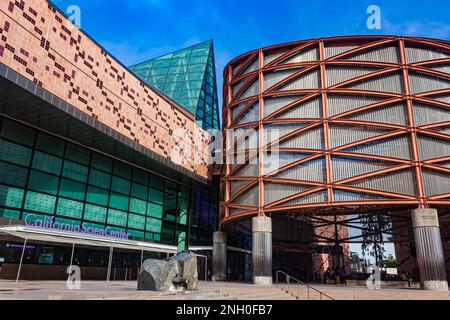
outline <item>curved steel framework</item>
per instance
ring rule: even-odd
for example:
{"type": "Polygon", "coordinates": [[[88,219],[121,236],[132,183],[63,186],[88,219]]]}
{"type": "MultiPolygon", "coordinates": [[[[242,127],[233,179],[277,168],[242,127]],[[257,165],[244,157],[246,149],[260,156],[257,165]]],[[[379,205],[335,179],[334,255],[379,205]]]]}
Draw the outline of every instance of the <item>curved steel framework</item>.
{"type": "Polygon", "coordinates": [[[225,163],[221,180],[223,196],[221,224],[251,216],[309,208],[321,211],[331,208],[351,206],[406,206],[425,207],[450,204],[450,42],[434,39],[390,36],[351,36],[308,40],[262,48],[242,55],[228,64],[225,70],[223,124],[224,129],[257,130],[257,147],[249,148],[241,147],[246,135],[242,134],[227,152],[246,159],[245,164],[225,163]],[[276,145],[267,134],[269,129],[276,129],[283,134],[276,145]],[[278,167],[268,169],[264,166],[275,156],[281,160],[278,167]]]}

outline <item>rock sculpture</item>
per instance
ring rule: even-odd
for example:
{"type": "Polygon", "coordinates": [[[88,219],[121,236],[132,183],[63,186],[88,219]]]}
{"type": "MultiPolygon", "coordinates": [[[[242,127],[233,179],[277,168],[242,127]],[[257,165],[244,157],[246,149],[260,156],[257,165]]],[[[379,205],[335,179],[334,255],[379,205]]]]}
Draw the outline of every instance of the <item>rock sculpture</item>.
{"type": "Polygon", "coordinates": [[[164,260],[150,259],[144,260],[141,271],[138,277],[138,290],[149,291],[166,291],[173,292],[189,290],[188,291],[196,290],[198,286],[198,282],[197,259],[194,253],[187,251],[183,251],[172,257],[164,260]]]}

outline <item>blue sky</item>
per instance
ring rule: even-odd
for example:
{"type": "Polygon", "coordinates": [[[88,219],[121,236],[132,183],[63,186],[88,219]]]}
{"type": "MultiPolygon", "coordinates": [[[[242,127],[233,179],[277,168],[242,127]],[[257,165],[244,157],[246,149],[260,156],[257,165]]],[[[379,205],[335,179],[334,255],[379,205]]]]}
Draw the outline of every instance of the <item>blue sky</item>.
{"type": "MultiPolygon", "coordinates": [[[[304,39],[327,36],[357,34],[385,34],[432,37],[450,39],[450,21],[449,17],[450,1],[446,0],[413,1],[401,0],[333,0],[298,0],[294,1],[282,0],[269,1],[203,0],[53,0],[64,12],[69,5],[78,5],[81,10],[81,27],[112,54],[126,65],[132,65],[205,40],[213,39],[215,43],[216,63],[220,95],[222,83],[222,71],[227,62],[239,55],[253,49],[273,44],[304,39]],[[368,30],[366,22],[369,16],[366,12],[368,7],[374,4],[381,8],[381,30],[368,30]]],[[[388,252],[392,253],[393,247],[388,245],[388,252]]]]}
{"type": "Polygon", "coordinates": [[[247,51],[264,46],[278,43],[324,36],[359,34],[386,34],[423,36],[450,39],[450,21],[449,16],[450,4],[448,0],[411,1],[403,0],[313,0],[298,0],[294,1],[282,0],[268,1],[219,0],[53,0],[64,12],[69,5],[78,5],[81,10],[81,25],[83,29],[127,66],[209,39],[214,39],[219,90],[222,84],[221,77],[224,66],[233,58],[247,51]],[[382,30],[369,30],[365,24],[369,15],[365,12],[371,4],[379,5],[382,16],[382,30]]]}

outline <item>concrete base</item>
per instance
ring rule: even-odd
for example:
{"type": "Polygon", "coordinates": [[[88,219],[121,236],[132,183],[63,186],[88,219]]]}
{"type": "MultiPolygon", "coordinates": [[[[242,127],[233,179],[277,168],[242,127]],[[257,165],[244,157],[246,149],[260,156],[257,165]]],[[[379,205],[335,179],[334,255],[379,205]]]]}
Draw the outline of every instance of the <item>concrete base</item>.
{"type": "Polygon", "coordinates": [[[446,281],[424,281],[423,284],[423,288],[421,288],[425,290],[438,291],[449,291],[448,284],[446,281]]]}
{"type": "Polygon", "coordinates": [[[226,276],[224,275],[213,275],[212,277],[212,281],[216,282],[217,281],[226,281],[226,276]]]}
{"type": "Polygon", "coordinates": [[[448,290],[448,285],[446,275],[445,257],[444,256],[440,231],[438,213],[436,209],[421,209],[412,210],[412,223],[414,231],[415,244],[418,264],[420,273],[421,283],[422,290],[437,290],[441,291],[448,290]]]}
{"type": "Polygon", "coordinates": [[[259,276],[257,277],[253,277],[253,284],[258,285],[262,285],[271,286],[273,283],[273,278],[271,277],[259,276]]]}
{"type": "Polygon", "coordinates": [[[226,281],[227,253],[227,236],[225,232],[218,231],[213,233],[213,253],[212,262],[213,270],[212,281],[226,281]]]}

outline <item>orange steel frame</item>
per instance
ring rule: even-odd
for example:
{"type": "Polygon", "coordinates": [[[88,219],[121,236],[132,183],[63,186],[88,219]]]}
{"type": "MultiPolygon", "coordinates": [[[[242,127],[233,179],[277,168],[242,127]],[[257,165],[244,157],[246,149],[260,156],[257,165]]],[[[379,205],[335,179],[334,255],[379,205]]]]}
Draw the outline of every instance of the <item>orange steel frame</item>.
{"type": "Polygon", "coordinates": [[[319,210],[331,207],[389,205],[395,206],[412,205],[423,208],[433,205],[450,205],[450,193],[427,197],[425,194],[422,175],[423,167],[450,174],[450,169],[436,164],[450,160],[450,155],[442,158],[427,160],[420,160],[417,138],[418,133],[450,141],[449,135],[430,130],[434,128],[450,126],[450,122],[443,122],[416,127],[413,109],[413,101],[428,103],[450,109],[450,104],[430,99],[431,96],[450,92],[450,88],[446,89],[416,94],[412,94],[410,87],[409,72],[415,71],[450,79],[450,74],[424,68],[437,63],[450,63],[450,58],[407,64],[405,51],[406,43],[417,46],[440,48],[450,53],[450,41],[411,37],[383,36],[350,36],[346,37],[321,38],[277,45],[260,49],[244,54],[230,62],[225,69],[223,121],[224,129],[248,128],[259,129],[259,141],[258,149],[248,149],[247,161],[259,155],[259,177],[236,177],[232,176],[244,165],[233,166],[225,160],[221,183],[226,193],[222,203],[221,228],[229,222],[257,215],[263,215],[300,209],[315,208],[319,210]],[[307,125],[281,138],[280,143],[311,128],[323,128],[325,144],[325,150],[281,148],[272,148],[273,151],[311,154],[309,156],[264,175],[263,171],[264,155],[271,145],[264,146],[263,124],[303,122],[307,125]],[[401,170],[408,168],[415,168],[418,190],[416,196],[350,186],[343,184],[401,170]],[[406,134],[410,134],[413,159],[408,160],[367,154],[362,154],[342,151],[350,147],[406,134]],[[331,155],[381,160],[392,163],[392,167],[338,181],[333,181],[331,155]],[[407,112],[409,122],[408,126],[343,119],[344,117],[384,105],[389,105],[398,102],[406,102],[407,112]],[[334,148],[331,147],[329,128],[330,123],[338,124],[364,125],[369,127],[394,130],[387,133],[334,148]],[[328,114],[327,97],[328,93],[355,94],[386,98],[385,100],[333,116],[328,114]],[[298,165],[322,157],[326,160],[326,182],[303,181],[275,178],[273,176],[298,165]],[[400,71],[403,75],[404,93],[397,93],[347,89],[342,87],[363,80],[400,71]],[[364,66],[384,67],[383,69],[327,87],[325,66],[345,64],[364,66]],[[399,48],[401,64],[394,63],[350,60],[339,60],[346,57],[367,49],[381,47],[385,45],[395,45],[399,48]],[[321,98],[323,118],[319,119],[274,119],[277,115],[294,106],[314,98],[321,98]],[[264,203],[264,181],[279,182],[309,186],[311,189],[268,204],[264,203]],[[306,74],[313,70],[320,70],[321,88],[284,91],[276,90],[301,74],[306,74]],[[269,115],[264,116],[264,98],[289,93],[306,95],[269,115]],[[333,197],[333,189],[391,197],[392,200],[336,202],[333,197]],[[264,72],[294,66],[303,68],[264,91],[264,72]],[[296,53],[314,46],[319,48],[320,60],[316,61],[275,65],[279,62],[296,53]],[[324,46],[328,43],[350,42],[368,42],[356,48],[326,59],[324,46]],[[328,195],[328,202],[290,206],[279,206],[283,203],[310,194],[326,191],[328,195]],[[248,190],[259,185],[259,207],[233,204],[233,200],[248,190]],[[259,120],[239,125],[235,123],[255,102],[259,102],[259,120]],[[259,95],[244,99],[235,99],[255,81],[259,81],[259,95]],[[250,183],[230,197],[230,181],[246,180],[250,183]],[[290,48],[268,64],[264,65],[264,52],[272,52],[290,48]],[[242,103],[247,104],[236,117],[232,117],[232,107],[242,103]],[[258,70],[242,74],[248,66],[258,59],[258,70]],[[232,86],[245,78],[245,84],[233,95],[232,86]],[[230,213],[231,208],[244,210],[235,214],[230,213]]]}

